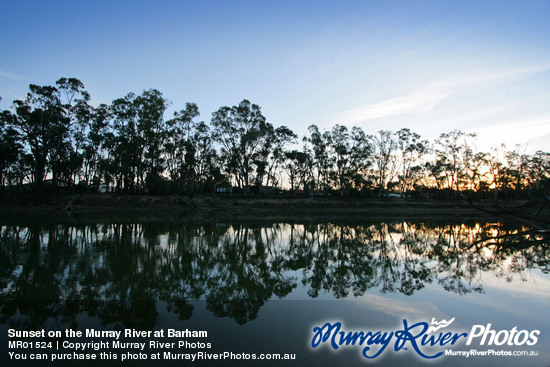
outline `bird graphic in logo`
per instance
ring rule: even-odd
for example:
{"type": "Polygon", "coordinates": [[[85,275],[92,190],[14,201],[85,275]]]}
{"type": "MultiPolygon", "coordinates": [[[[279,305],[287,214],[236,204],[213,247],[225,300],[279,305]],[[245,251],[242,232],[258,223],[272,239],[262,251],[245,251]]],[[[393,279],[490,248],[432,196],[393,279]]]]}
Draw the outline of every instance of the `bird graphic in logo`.
{"type": "Polygon", "coordinates": [[[448,326],[455,320],[454,316],[452,319],[448,321],[444,320],[439,321],[439,322],[434,319],[436,318],[432,318],[431,326],[428,328],[427,333],[434,332],[440,329],[446,328],[448,326]]]}

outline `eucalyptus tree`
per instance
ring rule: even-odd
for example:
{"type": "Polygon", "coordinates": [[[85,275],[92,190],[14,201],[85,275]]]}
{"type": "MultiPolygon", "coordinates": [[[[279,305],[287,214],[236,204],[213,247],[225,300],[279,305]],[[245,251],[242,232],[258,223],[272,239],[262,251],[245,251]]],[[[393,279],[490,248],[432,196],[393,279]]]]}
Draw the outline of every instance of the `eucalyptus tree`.
{"type": "Polygon", "coordinates": [[[214,145],[214,141],[210,127],[202,121],[194,123],[193,118],[199,116],[198,109],[194,103],[186,103],[186,109],[175,113],[175,118],[167,122],[168,130],[165,149],[168,173],[172,183],[172,191],[192,194],[205,191],[213,191],[216,182],[221,180],[217,154],[214,145]]]}
{"type": "Polygon", "coordinates": [[[340,191],[340,195],[344,196],[344,191],[347,185],[348,171],[351,166],[351,162],[350,158],[351,152],[351,145],[349,132],[346,126],[340,125],[337,124],[333,127],[329,136],[329,145],[334,154],[335,168],[336,168],[335,175],[337,187],[340,191]]]}
{"type": "Polygon", "coordinates": [[[477,135],[473,133],[466,133],[459,130],[454,130],[448,133],[442,133],[435,142],[435,146],[436,164],[440,166],[444,175],[446,186],[452,190],[457,191],[466,183],[467,178],[464,158],[467,157],[466,150],[471,149],[472,141],[477,135]]]}
{"type": "Polygon", "coordinates": [[[13,125],[15,116],[8,111],[3,111],[0,115],[0,186],[3,190],[7,186],[11,186],[12,184],[17,182],[18,174],[17,175],[18,162],[24,161],[24,148],[20,141],[20,134],[15,130],[13,125]]]}
{"type": "Polygon", "coordinates": [[[86,138],[86,131],[88,130],[91,116],[92,107],[88,104],[90,97],[82,82],[75,78],[60,78],[56,83],[57,88],[62,109],[64,114],[68,120],[66,137],[57,139],[51,159],[52,172],[52,176],[55,186],[57,180],[62,178],[72,183],[79,179],[83,163],[84,146],[86,138]]]}
{"type": "Polygon", "coordinates": [[[351,143],[352,143],[350,155],[350,169],[348,173],[349,179],[353,181],[356,189],[360,189],[360,186],[366,183],[365,177],[368,173],[368,169],[371,167],[373,158],[374,148],[371,138],[359,127],[353,127],[351,131],[351,143]]]}
{"type": "Polygon", "coordinates": [[[214,146],[214,140],[209,126],[202,121],[193,124],[193,134],[191,138],[194,148],[194,156],[193,160],[194,164],[194,172],[196,179],[196,191],[201,192],[208,191],[213,192],[217,183],[223,181],[220,169],[219,158],[214,146]]]}
{"type": "Polygon", "coordinates": [[[157,89],[150,89],[137,96],[133,93],[113,101],[110,107],[113,119],[113,135],[108,134],[106,139],[112,139],[107,144],[110,150],[110,157],[112,161],[110,167],[114,170],[118,189],[130,192],[140,192],[144,190],[150,193],[158,192],[164,169],[163,147],[166,135],[166,130],[164,120],[164,113],[168,105],[167,101],[157,89]]]}
{"type": "Polygon", "coordinates": [[[135,98],[134,102],[137,114],[138,152],[139,157],[137,175],[140,188],[145,188],[148,193],[157,193],[164,188],[159,186],[163,180],[162,175],[164,168],[164,159],[162,150],[166,136],[166,131],[164,119],[164,114],[168,106],[168,101],[163,97],[162,93],[155,89],[146,90],[140,95],[135,98]]]}
{"type": "Polygon", "coordinates": [[[195,152],[196,148],[194,144],[193,133],[194,135],[194,119],[200,115],[197,105],[193,103],[186,103],[185,109],[175,112],[174,117],[166,122],[167,133],[164,145],[164,152],[168,174],[173,184],[177,187],[187,187],[193,184],[195,180],[195,171],[194,167],[195,161],[195,152]]]}
{"type": "Polygon", "coordinates": [[[290,184],[290,190],[293,191],[301,186],[305,191],[308,180],[311,178],[311,173],[312,157],[305,151],[292,150],[284,152],[285,161],[284,168],[289,178],[290,184]]]}
{"type": "Polygon", "coordinates": [[[475,152],[469,147],[467,147],[464,152],[463,160],[464,164],[465,187],[472,191],[478,191],[482,189],[482,187],[486,186],[487,178],[487,165],[488,154],[483,152],[475,152]]]}
{"type": "Polygon", "coordinates": [[[25,100],[18,100],[14,101],[15,112],[12,116],[11,112],[4,112],[11,122],[13,127],[21,137],[21,141],[26,145],[32,154],[33,166],[32,180],[39,191],[42,187],[42,183],[47,173],[49,160],[55,153],[54,147],[67,138],[69,120],[64,113],[61,103],[58,90],[52,86],[40,86],[31,84],[25,100]]]}
{"type": "MultiPolygon", "coordinates": [[[[433,162],[428,160],[425,164],[425,168],[427,172],[431,175],[431,177],[435,183],[435,189],[442,190],[446,188],[446,183],[447,179],[445,175],[444,163],[440,160],[436,160],[433,162]]],[[[427,186],[432,187],[434,186],[433,183],[428,181],[427,186]]]]}
{"type": "Polygon", "coordinates": [[[258,187],[263,186],[264,178],[265,176],[265,186],[276,186],[279,182],[277,175],[280,165],[285,161],[285,145],[296,143],[297,135],[286,126],[281,126],[275,129],[272,124],[266,122],[266,135],[263,147],[255,160],[255,163],[257,168],[256,183],[258,187]]]}
{"type": "Polygon", "coordinates": [[[106,134],[106,145],[109,152],[109,171],[108,175],[113,177],[116,182],[118,191],[135,192],[136,188],[137,167],[141,158],[140,153],[140,140],[138,135],[137,118],[137,112],[134,104],[135,94],[130,92],[126,97],[116,99],[111,103],[110,108],[112,115],[112,133],[106,134]]]}
{"type": "Polygon", "coordinates": [[[39,86],[32,83],[29,87],[29,91],[25,99],[14,101],[15,114],[4,110],[4,119],[10,119],[10,124],[17,133],[20,141],[32,156],[27,156],[26,161],[31,157],[32,173],[30,180],[40,189],[46,176],[50,171],[54,186],[57,186],[59,179],[63,178],[69,181],[75,181],[82,165],[79,149],[79,145],[83,140],[83,132],[86,128],[89,108],[88,103],[90,96],[84,89],[84,85],[77,78],[61,78],[56,82],[56,86],[39,86]]]}
{"type": "Polygon", "coordinates": [[[105,183],[110,184],[112,180],[104,166],[108,160],[108,154],[107,145],[109,140],[108,135],[112,115],[108,105],[101,104],[97,107],[92,109],[90,115],[90,121],[83,144],[83,180],[87,186],[91,184],[94,187],[99,185],[102,179],[105,183]]]}
{"type": "Polygon", "coordinates": [[[213,137],[221,146],[221,155],[225,162],[226,171],[234,174],[238,186],[249,192],[250,185],[252,176],[255,170],[254,162],[262,155],[265,141],[268,137],[268,128],[266,123],[266,119],[262,114],[259,106],[245,99],[236,106],[230,107],[225,106],[218,109],[212,116],[213,137]]]}
{"type": "Polygon", "coordinates": [[[411,131],[407,128],[404,128],[397,131],[397,145],[401,154],[398,178],[400,183],[400,188],[401,192],[413,191],[416,181],[422,177],[423,163],[423,158],[429,151],[429,142],[426,140],[422,140],[420,135],[411,131]]]}
{"type": "Polygon", "coordinates": [[[382,191],[387,188],[388,182],[392,181],[395,175],[397,166],[396,153],[398,146],[394,132],[387,130],[380,130],[377,135],[372,137],[374,151],[375,177],[376,184],[378,188],[378,196],[381,197],[382,191]]]}
{"type": "Polygon", "coordinates": [[[529,158],[525,153],[520,153],[521,147],[520,145],[516,145],[515,149],[513,150],[506,151],[505,156],[507,171],[509,178],[510,184],[517,193],[526,186],[527,174],[527,170],[529,158]]]}
{"type": "Polygon", "coordinates": [[[491,152],[486,156],[486,160],[488,172],[489,182],[489,186],[494,188],[494,201],[498,200],[498,193],[508,187],[508,181],[507,168],[503,162],[503,158],[505,146],[502,145],[498,148],[493,148],[491,152]]]}
{"type": "Polygon", "coordinates": [[[527,174],[530,188],[531,187],[535,190],[541,193],[546,200],[550,200],[550,153],[541,151],[536,151],[534,155],[530,157],[528,165],[527,174]]]}
{"type": "Polygon", "coordinates": [[[278,183],[275,177],[275,173],[279,170],[279,166],[284,162],[285,158],[285,148],[287,144],[296,144],[297,142],[298,135],[294,133],[291,129],[286,126],[281,126],[277,128],[276,127],[273,141],[271,143],[271,149],[270,164],[268,165],[267,176],[267,184],[268,186],[271,182],[274,186],[278,183]]]}
{"type": "Polygon", "coordinates": [[[354,178],[363,173],[368,165],[368,161],[372,152],[372,148],[368,137],[360,127],[352,127],[351,134],[347,127],[340,125],[335,125],[331,131],[329,142],[331,148],[334,153],[334,157],[337,186],[342,197],[346,190],[350,189],[354,182],[354,178]]]}
{"type": "MultiPolygon", "coordinates": [[[[331,171],[334,163],[333,158],[329,155],[330,133],[326,131],[321,133],[318,126],[313,124],[308,127],[309,136],[304,137],[303,141],[311,146],[313,165],[315,169],[315,189],[321,189],[326,192],[329,188],[329,180],[331,171]]],[[[309,147],[305,148],[309,150],[309,147]]]]}

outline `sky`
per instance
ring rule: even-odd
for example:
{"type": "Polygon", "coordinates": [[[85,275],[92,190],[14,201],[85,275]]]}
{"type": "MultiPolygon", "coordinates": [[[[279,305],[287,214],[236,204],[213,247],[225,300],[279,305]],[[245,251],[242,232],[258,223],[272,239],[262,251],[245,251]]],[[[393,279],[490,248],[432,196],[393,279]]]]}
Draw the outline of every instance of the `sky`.
{"type": "Polygon", "coordinates": [[[550,150],[550,0],[502,1],[415,1],[372,0],[356,1],[257,1],[164,1],[105,1],[101,0],[47,1],[0,1],[0,110],[11,108],[12,100],[25,98],[29,84],[52,85],[61,77],[75,77],[81,80],[92,97],[92,104],[108,103],[131,92],[139,93],[150,88],[158,89],[171,103],[166,118],[189,102],[197,103],[201,114],[199,120],[209,121],[213,112],[222,106],[233,106],[245,98],[261,106],[264,116],[276,126],[286,125],[300,135],[306,134],[308,125],[316,124],[323,129],[330,129],[336,124],[362,127],[369,135],[381,130],[411,129],[429,140],[455,129],[478,133],[478,150],[485,150],[504,143],[510,148],[519,143],[523,151],[550,150]]]}

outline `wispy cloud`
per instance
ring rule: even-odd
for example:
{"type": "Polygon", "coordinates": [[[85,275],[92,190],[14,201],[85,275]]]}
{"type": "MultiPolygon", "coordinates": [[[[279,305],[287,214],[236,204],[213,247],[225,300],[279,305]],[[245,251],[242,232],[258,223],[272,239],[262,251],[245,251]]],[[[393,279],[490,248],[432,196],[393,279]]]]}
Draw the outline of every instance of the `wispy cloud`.
{"type": "Polygon", "coordinates": [[[426,114],[436,106],[456,92],[468,87],[484,83],[499,81],[510,81],[519,78],[524,78],[540,72],[550,70],[550,66],[540,66],[536,67],[522,68],[485,73],[478,73],[467,75],[455,76],[426,83],[417,87],[410,93],[363,105],[343,112],[336,116],[333,120],[345,124],[353,124],[370,120],[404,114],[426,114]]]}
{"type": "Polygon", "coordinates": [[[17,74],[6,72],[2,70],[0,70],[0,77],[15,80],[19,80],[23,79],[23,77],[17,74]]]}
{"type": "Polygon", "coordinates": [[[406,113],[426,113],[449,96],[452,91],[441,82],[433,82],[422,86],[416,90],[408,94],[364,105],[344,112],[333,120],[348,124],[406,113]]]}
{"type": "Polygon", "coordinates": [[[550,134],[550,114],[544,114],[542,115],[530,116],[514,121],[507,121],[500,124],[487,127],[477,128],[479,139],[489,146],[497,146],[503,143],[512,148],[516,144],[524,145],[528,148],[529,142],[546,135],[550,134]]]}

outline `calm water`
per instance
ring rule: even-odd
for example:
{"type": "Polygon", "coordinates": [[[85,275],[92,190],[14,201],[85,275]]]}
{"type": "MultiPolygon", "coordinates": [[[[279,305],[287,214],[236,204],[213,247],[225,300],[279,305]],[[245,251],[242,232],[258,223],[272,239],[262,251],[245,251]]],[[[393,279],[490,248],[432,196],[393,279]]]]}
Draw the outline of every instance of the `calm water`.
{"type": "Polygon", "coordinates": [[[367,361],[361,355],[361,348],[343,348],[335,352],[326,347],[311,349],[312,329],[329,321],[341,321],[350,330],[396,330],[403,327],[403,318],[410,322],[454,319],[453,328],[469,332],[473,324],[492,324],[493,329],[541,330],[538,343],[531,347],[503,347],[498,349],[538,351],[536,357],[442,357],[434,363],[452,366],[519,365],[550,366],[550,241],[526,227],[496,223],[387,222],[355,224],[328,223],[316,224],[275,223],[263,224],[227,223],[151,223],[74,225],[58,224],[11,225],[1,227],[0,270],[0,316],[3,359],[7,354],[7,329],[30,330],[44,329],[53,330],[95,328],[109,330],[128,328],[155,330],[166,328],[207,330],[215,351],[297,353],[296,361],[280,365],[363,365],[426,364],[411,351],[387,351],[379,358],[367,361]]]}

